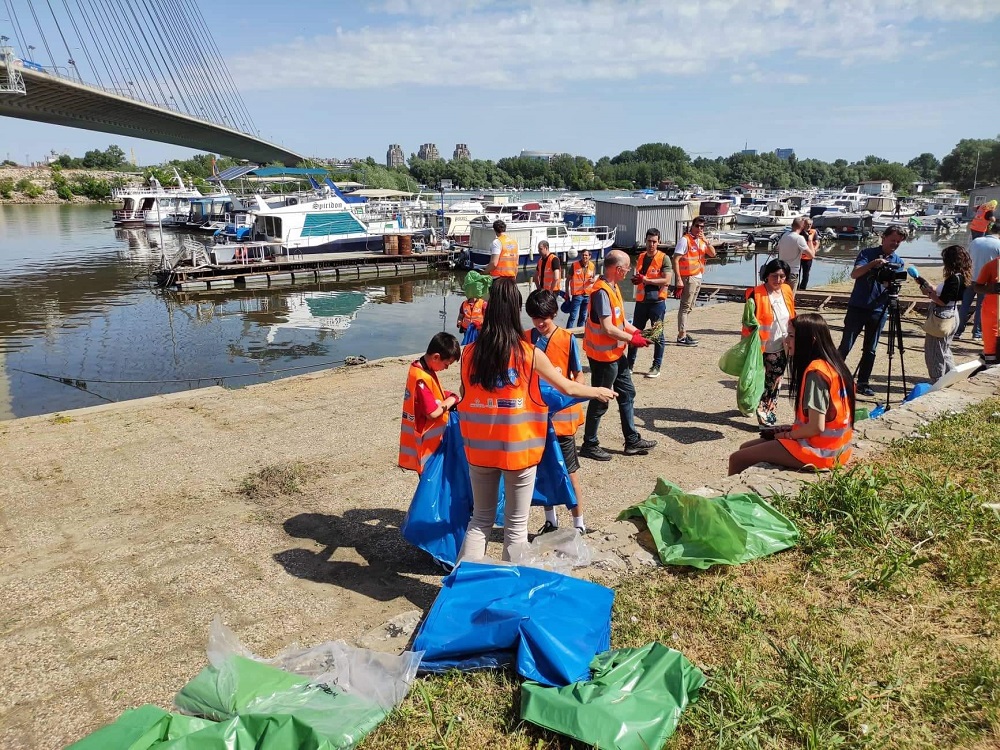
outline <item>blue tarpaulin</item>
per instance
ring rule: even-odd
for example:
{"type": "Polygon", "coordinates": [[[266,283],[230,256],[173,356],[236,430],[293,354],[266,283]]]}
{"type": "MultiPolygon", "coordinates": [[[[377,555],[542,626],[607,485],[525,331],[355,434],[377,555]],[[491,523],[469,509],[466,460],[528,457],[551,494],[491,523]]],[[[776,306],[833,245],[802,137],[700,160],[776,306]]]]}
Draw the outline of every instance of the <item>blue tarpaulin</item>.
{"type": "Polygon", "coordinates": [[[463,562],[443,582],[442,589],[417,634],[413,649],[425,652],[419,670],[426,672],[441,672],[453,668],[464,670],[496,667],[513,664],[522,676],[548,686],[561,686],[590,678],[589,664],[595,655],[610,649],[610,622],[614,591],[598,584],[531,567],[463,562]]]}

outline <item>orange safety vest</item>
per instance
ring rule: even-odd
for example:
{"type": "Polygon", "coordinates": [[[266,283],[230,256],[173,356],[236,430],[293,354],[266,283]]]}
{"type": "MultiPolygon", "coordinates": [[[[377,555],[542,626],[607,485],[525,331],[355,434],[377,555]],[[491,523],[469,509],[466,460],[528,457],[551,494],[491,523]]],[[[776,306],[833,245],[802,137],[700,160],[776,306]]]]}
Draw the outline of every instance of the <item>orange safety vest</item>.
{"type": "MultiPolygon", "coordinates": [[[[637,272],[651,279],[660,279],[666,276],[663,269],[667,256],[659,250],[655,251],[653,257],[645,271],[643,271],[647,251],[644,250],[637,259],[637,272]]],[[[659,301],[664,291],[664,287],[652,285],[639,285],[635,291],[635,302],[642,302],[646,300],[647,292],[650,296],[650,301],[659,301]]]]}
{"type": "MultiPolygon", "coordinates": [[[[983,299],[981,318],[983,339],[983,355],[993,356],[997,355],[997,342],[1000,331],[1000,295],[992,293],[986,293],[983,299]]],[[[996,258],[986,263],[975,282],[988,285],[996,284],[1000,278],[1000,258],[996,258]]]]}
{"type": "Polygon", "coordinates": [[[536,270],[536,279],[541,279],[541,285],[539,288],[554,292],[558,292],[559,288],[555,281],[555,271],[552,263],[550,259],[556,257],[550,252],[548,256],[543,256],[538,259],[536,270]]]}
{"type": "Polygon", "coordinates": [[[604,333],[599,321],[595,323],[593,296],[603,291],[608,294],[611,306],[612,324],[619,329],[624,327],[624,305],[620,290],[616,287],[612,287],[603,277],[599,277],[591,294],[590,309],[585,326],[584,335],[584,350],[587,356],[595,361],[608,362],[616,361],[624,354],[627,344],[604,333]]]}
{"type": "Polygon", "coordinates": [[[582,262],[579,259],[572,264],[572,274],[570,278],[570,296],[576,296],[589,295],[592,291],[596,276],[595,265],[593,261],[588,261],[587,266],[583,267],[582,262]]]}
{"type": "Polygon", "coordinates": [[[534,369],[534,347],[521,340],[525,368],[525,372],[515,372],[515,359],[512,351],[508,366],[515,384],[491,390],[471,383],[471,368],[475,343],[467,345],[462,361],[462,377],[464,396],[459,405],[460,425],[469,465],[506,470],[521,470],[540,463],[546,439],[548,412],[539,392],[538,376],[534,369]]]}
{"type": "MultiPolygon", "coordinates": [[[[570,354],[572,345],[573,335],[564,328],[557,327],[543,350],[554,367],[565,377],[578,381],[583,376],[581,372],[573,373],[569,372],[570,354]]],[[[555,432],[559,436],[565,436],[574,435],[585,418],[584,403],[577,403],[551,415],[555,432]]],[[[525,335],[530,339],[531,334],[529,330],[525,335]]]]}
{"type": "Polygon", "coordinates": [[[461,331],[465,332],[470,325],[474,324],[477,328],[482,329],[486,305],[486,301],[480,298],[478,299],[466,299],[462,304],[460,310],[462,317],[461,331]]]}
{"type": "Polygon", "coordinates": [[[827,419],[823,432],[819,435],[809,438],[799,439],[781,438],[780,442],[793,456],[804,464],[811,465],[819,469],[830,469],[838,465],[844,465],[850,460],[852,453],[850,443],[853,437],[849,394],[843,381],[835,368],[824,360],[818,359],[812,361],[807,367],[803,377],[795,423],[794,427],[802,427],[809,422],[803,403],[806,380],[810,373],[816,372],[828,383],[831,396],[832,419],[827,419]]]}
{"type": "MultiPolygon", "coordinates": [[[[811,242],[816,235],[816,230],[810,228],[808,235],[804,235],[806,238],[807,242],[811,242]]],[[[807,253],[802,253],[800,256],[800,260],[811,260],[814,258],[807,253]]]]}
{"type": "Polygon", "coordinates": [[[443,437],[448,421],[448,414],[444,413],[436,419],[425,417],[423,425],[418,428],[416,416],[418,383],[422,382],[429,389],[438,401],[444,401],[444,394],[435,375],[422,367],[420,361],[412,362],[409,370],[404,394],[398,463],[400,467],[422,473],[426,462],[438,447],[443,437]]]}
{"type": "Polygon", "coordinates": [[[501,251],[497,266],[491,272],[491,277],[506,277],[515,278],[518,270],[519,252],[518,242],[504,233],[496,238],[500,241],[501,251]]]}
{"type": "MultiPolygon", "coordinates": [[[[764,343],[768,341],[770,337],[769,327],[774,323],[774,313],[767,289],[763,283],[755,287],[747,289],[745,299],[753,298],[755,303],[756,315],[759,326],[758,330],[762,344],[762,352],[764,343]]],[[[794,300],[791,287],[785,282],[780,289],[791,321],[795,317],[794,300]]],[[[750,329],[743,327],[741,334],[745,337],[750,335],[750,329]]]]}
{"type": "Polygon", "coordinates": [[[683,278],[694,276],[703,273],[705,265],[706,249],[709,243],[704,238],[696,239],[689,233],[685,233],[684,238],[687,238],[687,249],[684,255],[679,257],[678,268],[680,276],[683,278]]]}
{"type": "Polygon", "coordinates": [[[994,209],[988,209],[989,201],[979,207],[975,216],[969,223],[968,227],[970,231],[981,232],[985,233],[989,230],[990,222],[986,217],[987,212],[994,209]]]}

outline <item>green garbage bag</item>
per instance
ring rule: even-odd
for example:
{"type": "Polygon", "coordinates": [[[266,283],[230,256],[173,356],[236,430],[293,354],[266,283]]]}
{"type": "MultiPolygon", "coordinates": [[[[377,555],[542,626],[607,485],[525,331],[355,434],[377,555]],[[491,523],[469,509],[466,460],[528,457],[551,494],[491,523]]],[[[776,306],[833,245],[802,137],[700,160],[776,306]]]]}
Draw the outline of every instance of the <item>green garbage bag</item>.
{"type": "Polygon", "coordinates": [[[793,523],[755,493],[728,495],[723,497],[707,498],[685,493],[679,487],[659,478],[652,495],[644,501],[623,511],[618,520],[641,516],[653,536],[662,564],[685,565],[705,569],[717,564],[739,564],[789,548],[797,543],[800,533],[793,523]]]}
{"type": "MultiPolygon", "coordinates": [[[[741,337],[740,341],[721,356],[718,363],[719,368],[725,373],[738,378],[742,374],[745,361],[750,350],[751,336],[741,337]]],[[[752,297],[746,301],[743,312],[742,327],[754,330],[758,329],[758,324],[755,313],[755,303],[752,297]]],[[[758,348],[760,343],[758,339],[758,348]]]]}
{"type": "Polygon", "coordinates": [[[474,298],[486,298],[492,282],[492,276],[482,274],[474,270],[469,270],[463,281],[463,290],[467,297],[474,298]]]}
{"type": "Polygon", "coordinates": [[[675,730],[681,714],[689,702],[696,701],[700,689],[706,681],[704,675],[679,652],[657,643],[651,643],[641,648],[613,650],[597,655],[590,665],[593,674],[589,681],[573,683],[563,687],[546,687],[534,682],[523,682],[521,690],[521,718],[544,728],[560,733],[602,750],[658,750],[675,730]]]}
{"type": "Polygon", "coordinates": [[[156,706],[146,704],[138,708],[126,710],[115,722],[102,728],[73,744],[68,746],[67,750],[148,750],[161,747],[164,742],[177,739],[199,731],[208,727],[215,727],[216,723],[206,719],[170,713],[156,706]]]}

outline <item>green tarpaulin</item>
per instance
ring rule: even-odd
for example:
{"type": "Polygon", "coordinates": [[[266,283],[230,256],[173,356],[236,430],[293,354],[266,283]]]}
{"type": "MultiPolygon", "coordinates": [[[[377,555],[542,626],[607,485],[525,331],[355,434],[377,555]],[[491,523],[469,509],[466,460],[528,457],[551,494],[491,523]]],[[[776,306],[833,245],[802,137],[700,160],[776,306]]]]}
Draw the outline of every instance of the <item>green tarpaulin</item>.
{"type": "Polygon", "coordinates": [[[659,750],[676,728],[681,714],[689,702],[697,700],[699,690],[705,682],[705,676],[679,652],[657,643],[652,643],[638,649],[617,649],[598,655],[591,663],[591,680],[554,688],[527,681],[521,687],[521,718],[542,727],[565,735],[602,750],[659,750]]]}
{"type": "Polygon", "coordinates": [[[641,503],[625,510],[619,516],[619,520],[642,516],[656,544],[661,561],[665,564],[684,565],[705,569],[717,564],[738,564],[789,548],[797,543],[800,533],[793,523],[756,494],[750,493],[708,498],[685,493],[678,487],[660,478],[652,495],[641,503]]]}
{"type": "Polygon", "coordinates": [[[463,290],[468,298],[482,298],[486,297],[490,288],[492,280],[491,276],[482,274],[471,269],[466,275],[463,281],[463,290]]]}

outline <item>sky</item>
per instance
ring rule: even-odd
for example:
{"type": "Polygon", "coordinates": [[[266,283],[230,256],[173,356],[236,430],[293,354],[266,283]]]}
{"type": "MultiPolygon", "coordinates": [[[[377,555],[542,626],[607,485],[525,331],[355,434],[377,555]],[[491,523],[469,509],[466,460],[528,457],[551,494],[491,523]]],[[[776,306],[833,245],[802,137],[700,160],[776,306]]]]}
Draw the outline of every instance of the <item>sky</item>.
{"type": "MultiPolygon", "coordinates": [[[[364,2],[332,0],[187,0],[197,2],[260,133],[268,139],[305,155],[342,158],[372,156],[383,163],[389,143],[400,143],[406,156],[430,141],[449,159],[457,142],[467,143],[474,158],[498,159],[528,149],[571,153],[596,160],[648,142],[666,142],[707,157],[726,156],[745,147],[765,151],[792,147],[800,158],[859,160],[870,153],[902,163],[928,150],[941,159],[962,138],[994,138],[1000,133],[1000,0],[503,0],[393,0],[364,2]]],[[[145,164],[196,153],[181,147],[0,117],[0,158],[38,159],[51,150],[78,155],[116,142],[145,164]]],[[[0,34],[9,13],[0,4],[0,34]]]]}

